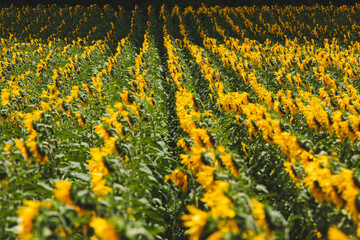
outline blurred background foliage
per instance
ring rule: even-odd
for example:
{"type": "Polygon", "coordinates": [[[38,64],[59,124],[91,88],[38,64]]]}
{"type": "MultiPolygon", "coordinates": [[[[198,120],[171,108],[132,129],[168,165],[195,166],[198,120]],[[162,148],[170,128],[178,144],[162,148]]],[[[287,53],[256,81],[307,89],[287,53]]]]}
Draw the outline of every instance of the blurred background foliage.
{"type": "Polygon", "coordinates": [[[150,1],[142,0],[131,0],[133,1],[125,0],[73,0],[39,0],[33,1],[15,0],[11,1],[5,0],[0,0],[0,7],[9,7],[12,3],[16,6],[25,6],[23,5],[35,6],[39,4],[47,5],[50,4],[56,4],[60,6],[68,5],[69,6],[78,5],[90,6],[88,5],[96,4],[101,6],[107,4],[111,5],[115,7],[120,5],[128,9],[133,9],[134,5],[136,4],[140,6],[147,6],[151,4],[153,8],[160,9],[161,5],[165,4],[169,7],[176,5],[183,7],[188,6],[199,7],[203,3],[208,6],[213,6],[217,5],[222,6],[242,6],[265,5],[295,5],[293,6],[302,5],[306,5],[310,6],[315,4],[328,5],[331,3],[336,6],[347,5],[353,5],[357,2],[360,3],[360,0],[337,0],[333,1],[325,0],[298,0],[294,1],[282,0],[215,0],[187,0],[183,1],[175,0],[154,0],[150,1]]]}

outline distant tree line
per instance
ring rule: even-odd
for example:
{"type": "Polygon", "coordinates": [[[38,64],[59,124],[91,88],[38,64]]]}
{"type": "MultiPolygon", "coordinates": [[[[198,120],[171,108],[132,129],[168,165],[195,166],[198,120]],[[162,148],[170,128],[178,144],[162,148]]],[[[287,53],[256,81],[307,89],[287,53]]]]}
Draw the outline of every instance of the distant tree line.
{"type": "Polygon", "coordinates": [[[20,7],[26,5],[32,6],[36,6],[39,4],[47,5],[50,4],[56,4],[62,6],[73,6],[78,4],[88,6],[92,4],[96,4],[102,6],[108,4],[115,6],[120,5],[126,8],[132,9],[136,3],[140,6],[146,6],[150,4],[156,8],[160,7],[163,3],[169,6],[173,6],[176,4],[182,7],[189,6],[198,7],[203,3],[208,6],[213,6],[217,5],[224,6],[234,6],[232,7],[241,6],[266,5],[305,5],[309,6],[317,4],[326,5],[332,4],[337,6],[344,5],[353,5],[357,2],[360,3],[360,0],[335,0],[331,1],[325,0],[296,0],[292,1],[286,0],[201,0],[185,0],[181,1],[177,0],[154,0],[150,1],[138,0],[72,0],[37,0],[33,1],[15,0],[10,1],[8,0],[0,0],[0,7],[8,7],[12,4],[20,7]]]}

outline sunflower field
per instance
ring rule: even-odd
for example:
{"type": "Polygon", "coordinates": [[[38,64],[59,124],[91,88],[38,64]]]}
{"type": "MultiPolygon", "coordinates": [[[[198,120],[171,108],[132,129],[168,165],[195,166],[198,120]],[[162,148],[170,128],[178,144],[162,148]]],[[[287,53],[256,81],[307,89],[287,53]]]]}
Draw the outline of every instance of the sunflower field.
{"type": "Polygon", "coordinates": [[[91,240],[240,239],[250,240],[277,239],[360,239],[360,24],[360,3],[353,6],[282,6],[224,7],[217,6],[185,7],[163,5],[158,9],[151,6],[128,9],[121,6],[58,6],[46,5],[1,8],[0,23],[0,239],[38,240],[43,239],[91,240]]]}

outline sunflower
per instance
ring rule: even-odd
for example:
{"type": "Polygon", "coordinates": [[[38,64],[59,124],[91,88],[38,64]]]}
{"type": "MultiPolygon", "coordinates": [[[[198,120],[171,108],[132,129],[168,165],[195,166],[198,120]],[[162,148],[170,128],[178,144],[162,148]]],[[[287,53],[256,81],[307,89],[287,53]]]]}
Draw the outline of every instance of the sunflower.
{"type": "Polygon", "coordinates": [[[186,230],[186,234],[190,235],[190,240],[199,240],[200,237],[203,229],[206,224],[208,215],[208,213],[198,209],[194,206],[188,205],[187,208],[190,214],[186,215],[184,215],[180,218],[184,221],[184,226],[190,229],[186,230]]]}
{"type": "Polygon", "coordinates": [[[332,226],[328,229],[328,239],[331,240],[350,240],[350,238],[348,237],[341,231],[335,226],[334,225],[332,226]]]}
{"type": "Polygon", "coordinates": [[[184,192],[186,189],[188,184],[187,179],[187,175],[182,172],[181,170],[177,169],[175,169],[172,174],[170,178],[176,185],[181,186],[181,190],[184,192]]]}
{"type": "Polygon", "coordinates": [[[110,223],[105,219],[95,216],[93,216],[90,220],[90,227],[92,227],[93,228],[95,233],[100,239],[101,240],[115,240],[119,239],[116,234],[116,232],[112,224],[110,223]]]}
{"type": "Polygon", "coordinates": [[[48,202],[42,202],[38,201],[24,200],[23,202],[24,206],[23,206],[19,209],[18,210],[18,220],[17,233],[20,240],[27,240],[31,239],[33,235],[32,232],[32,222],[38,213],[40,208],[40,206],[50,207],[52,203],[48,202]]]}
{"type": "Polygon", "coordinates": [[[74,206],[74,204],[70,197],[70,192],[72,185],[72,183],[68,181],[63,180],[55,183],[55,185],[56,189],[53,189],[53,191],[55,198],[70,206],[74,206]]]}

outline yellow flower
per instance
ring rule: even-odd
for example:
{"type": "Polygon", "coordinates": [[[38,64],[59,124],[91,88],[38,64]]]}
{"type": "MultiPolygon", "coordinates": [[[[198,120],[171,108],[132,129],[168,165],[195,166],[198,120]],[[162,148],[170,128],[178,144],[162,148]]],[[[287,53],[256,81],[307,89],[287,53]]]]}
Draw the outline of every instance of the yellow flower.
{"type": "Polygon", "coordinates": [[[128,208],[127,211],[128,209],[129,216],[131,220],[135,221],[137,219],[131,214],[133,210],[134,209],[128,208]]]}
{"type": "Polygon", "coordinates": [[[96,125],[94,128],[96,133],[100,135],[103,139],[104,141],[110,137],[106,130],[102,124],[98,124],[100,125],[96,125]]]}
{"type": "Polygon", "coordinates": [[[103,159],[104,154],[101,149],[97,148],[92,148],[90,151],[90,152],[92,159],[87,161],[88,162],[88,166],[90,170],[90,172],[98,172],[106,174],[109,174],[108,170],[104,164],[103,159]]]}
{"type": "Polygon", "coordinates": [[[244,152],[246,155],[247,157],[248,155],[248,153],[247,152],[245,143],[241,142],[242,146],[242,148],[244,152]]]}
{"type": "MultiPolygon", "coordinates": [[[[127,90],[123,90],[123,93],[120,94],[121,97],[123,102],[127,105],[130,105],[129,96],[128,98],[129,92],[127,90]]],[[[132,67],[131,69],[129,68],[132,73],[132,67]]]]}
{"type": "Polygon", "coordinates": [[[116,142],[117,138],[113,137],[109,137],[109,138],[105,140],[104,147],[103,147],[100,149],[104,152],[104,156],[110,154],[114,152],[116,152],[116,142]]]}
{"type": "Polygon", "coordinates": [[[4,152],[10,152],[10,150],[12,146],[10,143],[6,143],[4,148],[4,152]]]}
{"type": "Polygon", "coordinates": [[[67,96],[65,100],[65,101],[69,103],[70,102],[74,100],[74,98],[79,98],[78,94],[79,90],[80,90],[78,86],[74,86],[70,92],[70,95],[67,96]]]}
{"type": "Polygon", "coordinates": [[[18,219],[19,225],[17,233],[20,239],[30,239],[32,236],[32,221],[35,217],[38,212],[39,208],[39,202],[32,202],[28,201],[30,202],[24,204],[28,204],[28,206],[24,206],[19,209],[18,212],[19,217],[18,219]]]}
{"type": "Polygon", "coordinates": [[[183,138],[182,138],[177,142],[177,146],[181,146],[187,153],[190,153],[190,150],[187,145],[183,138]]]}
{"type": "Polygon", "coordinates": [[[34,141],[29,141],[31,142],[27,142],[27,146],[29,147],[32,154],[35,159],[36,157],[36,160],[38,163],[45,164],[48,162],[48,157],[45,155],[44,157],[38,150],[38,146],[36,142],[34,141]]]}
{"type": "Polygon", "coordinates": [[[45,102],[41,101],[41,106],[42,110],[45,110],[43,111],[47,110],[51,110],[51,108],[50,104],[45,102]]]}
{"type": "Polygon", "coordinates": [[[28,142],[30,142],[35,141],[35,140],[38,135],[38,133],[33,129],[32,129],[28,136],[28,142]]]}
{"type": "Polygon", "coordinates": [[[206,203],[211,209],[211,214],[214,219],[221,218],[234,218],[236,214],[234,210],[232,208],[233,204],[230,198],[229,198],[220,190],[216,189],[216,184],[214,184],[213,191],[206,192],[201,200],[202,201],[206,203]]]}
{"type": "Polygon", "coordinates": [[[229,221],[220,221],[217,226],[217,227],[219,230],[212,234],[206,239],[209,240],[219,240],[223,239],[223,235],[226,233],[232,232],[233,233],[239,233],[239,228],[236,222],[237,221],[231,220],[229,221]]]}
{"type": "Polygon", "coordinates": [[[36,70],[37,73],[36,74],[38,78],[40,75],[40,71],[43,69],[44,65],[40,64],[37,66],[37,72],[36,70]]]}
{"type": "Polygon", "coordinates": [[[38,201],[24,200],[23,203],[26,206],[22,206],[19,210],[18,208],[18,220],[17,233],[20,240],[27,240],[31,239],[33,235],[32,232],[32,222],[38,213],[41,205],[48,207],[50,207],[52,203],[48,202],[42,202],[38,201]]]}
{"type": "Polygon", "coordinates": [[[72,185],[72,183],[68,181],[63,180],[55,183],[56,189],[53,189],[53,191],[55,198],[61,201],[67,205],[73,207],[75,207],[75,210],[82,216],[86,214],[87,212],[87,210],[83,209],[78,206],[77,207],[73,201],[72,201],[70,196],[70,192],[72,185]]]}
{"type": "Polygon", "coordinates": [[[28,152],[24,143],[24,142],[18,139],[15,140],[15,145],[18,149],[24,156],[25,160],[28,161],[29,159],[29,157],[28,152]]]}
{"type": "Polygon", "coordinates": [[[112,188],[105,186],[106,182],[106,180],[102,178],[104,174],[109,174],[108,170],[105,165],[103,161],[103,158],[104,154],[102,150],[98,148],[92,148],[91,151],[92,160],[88,160],[88,166],[90,170],[92,187],[93,191],[96,195],[106,195],[111,192],[112,192],[112,188]]]}
{"type": "Polygon", "coordinates": [[[10,95],[7,88],[3,88],[5,89],[2,89],[1,96],[2,104],[3,106],[8,105],[10,105],[10,95]]]}
{"type": "Polygon", "coordinates": [[[117,240],[118,238],[115,231],[114,227],[108,222],[104,219],[96,216],[93,216],[90,220],[90,227],[92,227],[94,229],[95,233],[100,239],[101,240],[117,240]]]}
{"type": "Polygon", "coordinates": [[[328,240],[350,240],[350,238],[348,237],[341,231],[335,226],[334,225],[332,226],[328,229],[328,240]]]}
{"type": "Polygon", "coordinates": [[[23,123],[26,127],[29,133],[30,133],[32,129],[33,131],[33,121],[39,120],[41,117],[42,112],[41,110],[37,110],[32,113],[29,113],[25,114],[23,121],[23,123]]]}
{"type": "Polygon", "coordinates": [[[60,234],[60,235],[63,239],[66,238],[66,233],[64,229],[63,228],[59,228],[59,227],[55,229],[55,233],[60,234]]]}
{"type": "Polygon", "coordinates": [[[233,164],[232,159],[230,154],[226,153],[226,152],[225,148],[221,145],[219,145],[217,149],[221,154],[221,160],[224,166],[225,164],[226,168],[230,170],[232,174],[236,177],[240,176],[241,174],[235,167],[233,164]]]}
{"type": "Polygon", "coordinates": [[[314,231],[316,234],[317,238],[322,238],[322,236],[321,232],[319,232],[316,228],[314,231]]]}
{"type": "Polygon", "coordinates": [[[197,173],[196,174],[197,180],[202,186],[205,189],[209,188],[213,183],[214,179],[213,173],[214,171],[214,167],[209,166],[205,165],[200,165],[200,166],[197,173]]]}
{"type": "Polygon", "coordinates": [[[68,181],[63,180],[55,183],[56,189],[53,189],[53,191],[55,198],[70,206],[74,206],[74,204],[70,197],[70,192],[72,185],[72,183],[68,181]]]}
{"type": "Polygon", "coordinates": [[[96,194],[94,195],[106,195],[113,191],[111,187],[105,186],[107,180],[103,179],[103,174],[99,173],[91,173],[91,180],[93,192],[96,194]]]}
{"type": "Polygon", "coordinates": [[[170,178],[176,185],[181,186],[182,186],[181,190],[184,192],[186,190],[187,186],[187,175],[182,172],[181,170],[177,169],[175,169],[172,174],[170,178]]]}
{"type": "Polygon", "coordinates": [[[250,239],[253,240],[265,240],[268,238],[265,238],[262,234],[258,234],[260,235],[257,235],[250,239]]]}
{"type": "Polygon", "coordinates": [[[154,108],[154,103],[152,97],[147,97],[147,99],[151,106],[154,108]]]}
{"type": "Polygon", "coordinates": [[[184,222],[184,226],[190,229],[186,230],[186,234],[190,235],[190,240],[199,240],[200,237],[203,229],[206,223],[208,215],[208,213],[198,209],[194,206],[188,205],[187,208],[190,213],[191,214],[185,215],[184,214],[181,218],[184,222]]]}
{"type": "Polygon", "coordinates": [[[284,164],[285,169],[288,173],[291,180],[296,181],[297,179],[297,177],[296,177],[292,168],[292,163],[290,162],[284,161],[283,166],[284,164]]]}
{"type": "Polygon", "coordinates": [[[224,233],[220,231],[216,231],[216,232],[210,235],[207,239],[208,240],[219,240],[223,239],[223,237],[224,233]]]}
{"type": "Polygon", "coordinates": [[[85,129],[86,128],[86,124],[83,119],[80,112],[75,112],[75,116],[78,117],[78,123],[85,129]]]}
{"type": "Polygon", "coordinates": [[[227,197],[223,192],[227,190],[229,186],[229,183],[224,181],[219,180],[215,180],[211,186],[204,195],[201,201],[206,203],[211,209],[211,214],[214,219],[221,218],[234,218],[236,214],[235,215],[235,211],[232,208],[233,204],[230,198],[227,197]]]}
{"type": "Polygon", "coordinates": [[[266,219],[266,215],[263,204],[254,198],[252,198],[251,201],[253,206],[252,213],[255,219],[257,225],[265,231],[267,237],[272,237],[273,233],[268,226],[266,219]]]}

